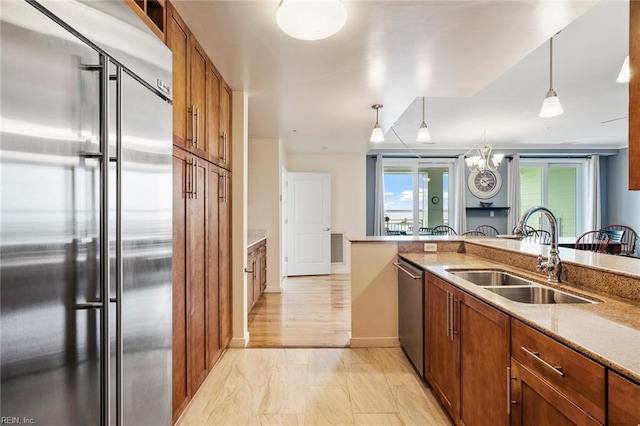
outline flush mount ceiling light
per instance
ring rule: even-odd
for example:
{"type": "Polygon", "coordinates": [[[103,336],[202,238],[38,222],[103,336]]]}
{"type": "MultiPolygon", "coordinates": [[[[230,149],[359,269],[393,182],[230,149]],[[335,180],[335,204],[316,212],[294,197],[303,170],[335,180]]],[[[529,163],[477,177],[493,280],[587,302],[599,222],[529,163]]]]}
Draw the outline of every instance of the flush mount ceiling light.
{"type": "Polygon", "coordinates": [[[557,93],[554,91],[552,81],[553,83],[553,36],[550,40],[550,85],[549,90],[546,95],[540,112],[539,117],[546,118],[561,115],[564,111],[560,103],[557,93]]]}
{"type": "Polygon", "coordinates": [[[616,81],[619,83],[629,83],[630,79],[630,61],[629,56],[627,56],[624,61],[621,69],[616,81]]]}
{"type": "Polygon", "coordinates": [[[474,146],[464,154],[465,157],[475,149],[477,154],[477,155],[465,158],[465,161],[468,167],[472,171],[476,171],[483,172],[487,170],[496,171],[504,157],[504,154],[492,154],[492,149],[490,145],[486,143],[486,130],[483,133],[483,143],[479,146],[474,146]]]}
{"type": "Polygon", "coordinates": [[[292,37],[303,40],[320,40],[331,36],[336,33],[344,26],[347,16],[346,8],[341,0],[281,0],[276,16],[277,23],[281,30],[292,37]]]}
{"type": "Polygon", "coordinates": [[[376,110],[376,121],[373,128],[369,142],[376,143],[384,142],[384,134],[380,126],[378,121],[379,109],[384,106],[381,104],[375,104],[370,107],[376,110]]]}
{"type": "Polygon", "coordinates": [[[431,141],[431,138],[429,130],[425,122],[425,97],[422,97],[422,122],[419,128],[416,141],[425,143],[431,141]]]}

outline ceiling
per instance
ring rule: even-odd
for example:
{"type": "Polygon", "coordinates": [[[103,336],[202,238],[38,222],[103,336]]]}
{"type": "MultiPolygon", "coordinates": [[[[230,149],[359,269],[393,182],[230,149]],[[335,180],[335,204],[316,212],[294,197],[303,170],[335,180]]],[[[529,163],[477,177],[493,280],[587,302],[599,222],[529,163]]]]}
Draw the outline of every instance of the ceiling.
{"type": "Polygon", "coordinates": [[[365,1],[343,0],[349,14],[345,27],[333,37],[318,41],[300,41],[281,32],[274,21],[279,1],[204,1],[178,0],[173,3],[232,89],[246,91],[249,101],[249,138],[280,138],[289,153],[342,153],[363,154],[375,149],[389,152],[410,150],[422,153],[462,153],[481,140],[485,130],[487,142],[504,152],[537,149],[594,150],[627,146],[627,85],[615,81],[628,49],[628,1],[365,1]],[[549,37],[561,31],[554,39],[554,85],[566,113],[558,117],[542,119],[537,115],[549,85],[549,37]],[[387,141],[376,147],[368,141],[375,119],[374,102],[384,104],[379,117],[387,141]],[[422,96],[427,97],[425,118],[432,135],[431,145],[414,142],[422,117],[422,96]]]}

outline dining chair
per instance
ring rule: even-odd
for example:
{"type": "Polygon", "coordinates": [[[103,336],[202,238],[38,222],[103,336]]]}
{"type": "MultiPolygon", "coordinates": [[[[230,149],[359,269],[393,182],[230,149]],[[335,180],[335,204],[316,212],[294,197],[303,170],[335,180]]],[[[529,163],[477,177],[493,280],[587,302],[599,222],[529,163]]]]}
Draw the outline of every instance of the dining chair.
{"type": "Polygon", "coordinates": [[[576,240],[575,247],[576,250],[590,251],[602,253],[606,253],[609,241],[609,235],[605,233],[598,230],[588,231],[584,233],[576,240]]]}
{"type": "Polygon", "coordinates": [[[432,235],[433,233],[433,228],[427,227],[419,227],[419,234],[422,235],[432,235]]]}
{"type": "Polygon", "coordinates": [[[458,235],[456,231],[452,228],[446,225],[439,225],[433,228],[432,236],[433,235],[443,235],[456,236],[458,235]]]}
{"type": "Polygon", "coordinates": [[[461,234],[461,236],[486,236],[483,232],[475,230],[471,230],[473,231],[467,231],[461,234]]]}
{"type": "MultiPolygon", "coordinates": [[[[531,232],[535,231],[535,228],[531,227],[533,226],[525,225],[524,230],[525,236],[529,234],[531,232]]],[[[516,227],[514,227],[512,231],[512,234],[515,234],[515,231],[516,227]]]]}
{"type": "Polygon", "coordinates": [[[525,237],[524,237],[523,241],[526,241],[545,245],[549,245],[551,240],[551,235],[548,231],[541,229],[534,229],[529,231],[525,237]]]}
{"type": "Polygon", "coordinates": [[[623,235],[620,241],[621,243],[621,250],[620,254],[625,255],[629,255],[635,253],[635,246],[638,236],[638,235],[634,229],[625,225],[609,225],[601,229],[603,231],[624,231],[623,235]]]}
{"type": "Polygon", "coordinates": [[[494,227],[490,225],[479,225],[481,226],[476,227],[476,231],[482,232],[485,236],[492,237],[496,237],[499,233],[499,231],[494,227]]]}

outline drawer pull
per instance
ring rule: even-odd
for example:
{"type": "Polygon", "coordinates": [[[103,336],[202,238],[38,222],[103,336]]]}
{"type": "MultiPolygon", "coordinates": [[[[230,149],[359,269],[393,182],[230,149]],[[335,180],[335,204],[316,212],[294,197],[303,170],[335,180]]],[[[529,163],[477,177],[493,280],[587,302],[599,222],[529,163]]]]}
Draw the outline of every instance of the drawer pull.
{"type": "Polygon", "coordinates": [[[560,376],[563,377],[565,376],[561,366],[554,366],[548,363],[548,362],[541,358],[539,352],[535,352],[530,350],[523,346],[521,346],[521,348],[524,352],[528,354],[553,371],[560,376]]]}

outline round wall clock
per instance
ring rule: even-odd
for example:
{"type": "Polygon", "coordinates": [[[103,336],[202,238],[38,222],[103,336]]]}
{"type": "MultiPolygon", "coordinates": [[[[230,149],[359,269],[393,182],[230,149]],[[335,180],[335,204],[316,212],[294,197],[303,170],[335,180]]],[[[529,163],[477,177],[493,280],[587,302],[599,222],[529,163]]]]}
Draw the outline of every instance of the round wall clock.
{"type": "Polygon", "coordinates": [[[434,204],[438,204],[440,202],[440,198],[438,196],[434,196],[431,198],[431,202],[434,204]]]}
{"type": "Polygon", "coordinates": [[[497,170],[493,171],[487,170],[482,172],[475,170],[476,171],[471,171],[468,177],[468,185],[469,189],[474,196],[484,199],[490,198],[496,195],[500,190],[502,183],[501,175],[497,170]]]}

